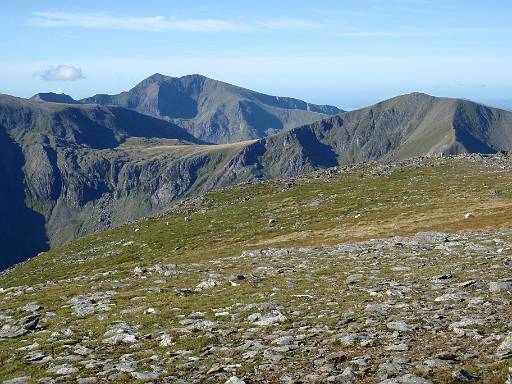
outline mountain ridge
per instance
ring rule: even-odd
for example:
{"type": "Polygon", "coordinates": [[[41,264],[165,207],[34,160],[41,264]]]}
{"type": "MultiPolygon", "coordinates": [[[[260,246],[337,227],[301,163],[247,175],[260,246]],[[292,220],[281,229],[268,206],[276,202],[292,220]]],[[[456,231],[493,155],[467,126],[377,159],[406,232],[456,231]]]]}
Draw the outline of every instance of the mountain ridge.
{"type": "Polygon", "coordinates": [[[173,122],[183,127],[195,136],[203,140],[215,143],[228,143],[260,138],[279,131],[289,129],[295,126],[319,120],[326,116],[344,112],[336,107],[308,103],[298,99],[268,95],[196,74],[179,77],[171,77],[156,73],[143,80],[130,90],[116,95],[99,94],[79,101],[83,103],[92,103],[122,106],[146,114],[173,122]]]}
{"type": "Polygon", "coordinates": [[[43,102],[50,102],[68,104],[79,104],[79,102],[74,99],[70,96],[66,94],[62,93],[58,94],[53,92],[48,92],[44,93],[38,93],[32,96],[29,100],[33,100],[43,102]]]}
{"type": "Polygon", "coordinates": [[[90,104],[71,105],[30,100],[0,95],[0,143],[3,159],[0,170],[4,182],[0,188],[0,195],[4,200],[0,207],[0,215],[6,219],[0,222],[0,230],[11,235],[10,249],[32,249],[32,253],[19,258],[9,251],[9,259],[2,255],[3,265],[8,265],[46,249],[43,245],[54,247],[84,235],[162,212],[177,201],[219,188],[259,180],[293,177],[320,169],[375,160],[387,161],[424,155],[455,154],[470,152],[493,153],[512,149],[512,113],[457,99],[438,98],[419,93],[396,97],[366,108],[337,115],[260,139],[230,144],[208,145],[174,124],[121,107],[90,104]],[[12,232],[14,227],[25,228],[30,222],[38,244],[24,244],[24,229],[12,232]]]}

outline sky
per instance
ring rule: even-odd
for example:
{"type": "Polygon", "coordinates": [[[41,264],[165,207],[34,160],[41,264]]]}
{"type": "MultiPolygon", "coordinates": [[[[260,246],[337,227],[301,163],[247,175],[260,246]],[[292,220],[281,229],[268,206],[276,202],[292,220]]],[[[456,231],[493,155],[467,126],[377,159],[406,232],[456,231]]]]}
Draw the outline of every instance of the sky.
{"type": "Polygon", "coordinates": [[[296,97],[314,103],[331,104],[348,109],[361,107],[401,94],[418,91],[440,96],[467,98],[490,104],[512,108],[512,2],[507,0],[293,0],[224,1],[188,0],[107,1],[89,0],[19,0],[2,2],[0,14],[0,92],[27,98],[38,92],[64,92],[78,99],[98,93],[117,93],[129,89],[153,73],[178,76],[196,73],[273,95],[296,97]]]}

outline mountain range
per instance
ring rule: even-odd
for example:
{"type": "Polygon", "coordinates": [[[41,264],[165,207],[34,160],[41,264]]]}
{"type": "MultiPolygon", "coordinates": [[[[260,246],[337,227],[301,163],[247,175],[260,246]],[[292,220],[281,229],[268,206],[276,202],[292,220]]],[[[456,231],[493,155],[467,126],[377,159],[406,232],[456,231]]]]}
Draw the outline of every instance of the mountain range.
{"type": "Polygon", "coordinates": [[[335,106],[317,105],[291,98],[266,95],[199,75],[193,75],[176,78],[155,73],[127,92],[116,95],[99,94],[92,97],[80,100],[80,102],[110,105],[116,105],[135,110],[141,113],[173,122],[183,127],[191,134],[203,140],[213,143],[227,143],[259,138],[318,120],[323,117],[343,112],[335,106]]]}
{"type": "Polygon", "coordinates": [[[299,100],[265,95],[196,75],[174,78],[156,75],[150,77],[128,92],[113,96],[99,95],[77,101],[65,95],[39,94],[28,100],[5,95],[0,96],[0,222],[4,245],[0,260],[1,269],[41,252],[92,232],[165,211],[176,201],[221,187],[258,180],[296,176],[317,169],[366,161],[401,159],[420,155],[455,154],[466,152],[492,153],[512,149],[512,113],[463,100],[434,97],[419,93],[400,96],[360,110],[344,112],[334,107],[313,105],[299,100]]]}

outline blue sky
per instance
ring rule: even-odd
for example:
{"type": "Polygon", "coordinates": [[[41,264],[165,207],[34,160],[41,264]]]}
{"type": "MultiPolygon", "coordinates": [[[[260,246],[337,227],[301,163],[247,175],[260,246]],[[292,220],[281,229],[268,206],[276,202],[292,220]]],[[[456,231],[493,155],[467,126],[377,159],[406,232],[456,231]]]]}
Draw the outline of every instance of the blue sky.
{"type": "Polygon", "coordinates": [[[77,98],[99,93],[116,93],[130,88],[144,78],[156,72],[174,76],[197,73],[267,93],[301,98],[312,102],[333,104],[347,108],[360,107],[398,94],[419,91],[441,96],[462,97],[495,104],[512,104],[512,2],[501,0],[394,0],[241,1],[157,1],[108,1],[20,0],[16,2],[3,2],[0,17],[0,92],[26,97],[40,91],[63,91],[77,98]]]}

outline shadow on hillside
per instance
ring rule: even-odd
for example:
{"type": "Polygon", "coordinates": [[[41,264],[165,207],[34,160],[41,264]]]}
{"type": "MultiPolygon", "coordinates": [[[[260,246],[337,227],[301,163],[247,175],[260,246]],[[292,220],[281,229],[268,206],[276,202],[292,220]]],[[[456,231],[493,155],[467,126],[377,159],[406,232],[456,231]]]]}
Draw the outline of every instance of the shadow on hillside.
{"type": "Polygon", "coordinates": [[[46,234],[44,216],[26,207],[25,202],[24,177],[22,170],[24,159],[21,149],[7,134],[0,125],[0,237],[2,241],[0,252],[0,270],[29,258],[42,251],[48,250],[48,238],[46,234]]]}

